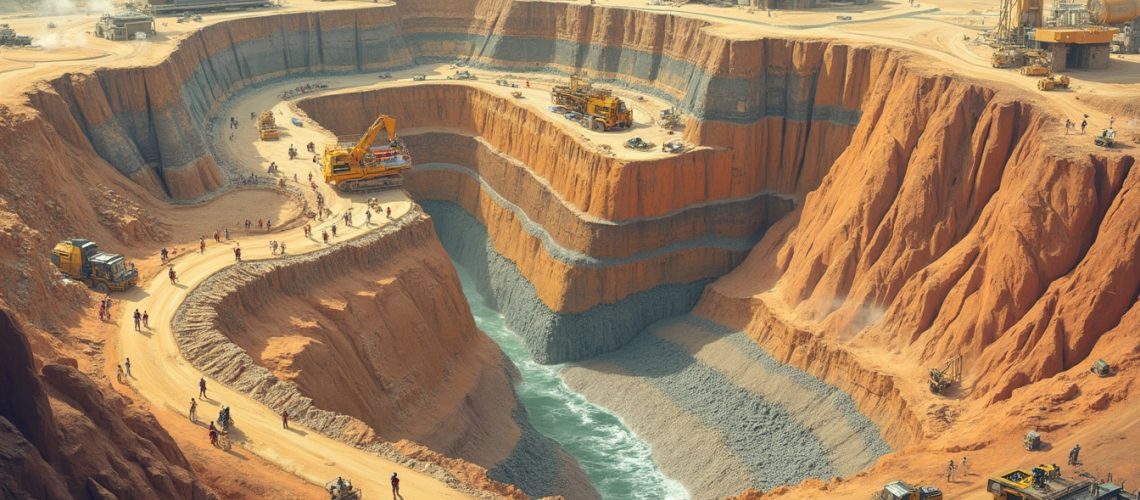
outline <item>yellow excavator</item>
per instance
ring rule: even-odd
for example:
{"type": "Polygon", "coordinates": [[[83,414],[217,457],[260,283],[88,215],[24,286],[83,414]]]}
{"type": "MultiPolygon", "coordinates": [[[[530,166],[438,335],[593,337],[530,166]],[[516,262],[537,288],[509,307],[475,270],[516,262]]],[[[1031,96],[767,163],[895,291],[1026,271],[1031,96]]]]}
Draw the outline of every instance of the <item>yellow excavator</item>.
{"type": "Polygon", "coordinates": [[[412,167],[412,161],[404,144],[395,135],[396,119],[387,115],[379,115],[364,135],[354,142],[338,140],[337,144],[330,144],[325,147],[322,159],[322,168],[325,181],[335,186],[339,192],[365,192],[400,187],[403,182],[401,173],[412,167]],[[388,144],[377,147],[371,147],[381,130],[387,131],[388,144]]]}

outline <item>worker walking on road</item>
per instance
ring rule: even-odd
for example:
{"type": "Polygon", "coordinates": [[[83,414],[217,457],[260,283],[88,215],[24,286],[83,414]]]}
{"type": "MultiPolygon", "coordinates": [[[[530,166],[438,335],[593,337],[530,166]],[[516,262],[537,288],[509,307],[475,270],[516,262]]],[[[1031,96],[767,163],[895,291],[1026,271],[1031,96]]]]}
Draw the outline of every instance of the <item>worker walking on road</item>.
{"type": "Polygon", "coordinates": [[[1084,119],[1083,119],[1080,125],[1081,133],[1082,135],[1086,133],[1086,129],[1088,124],[1087,118],[1086,118],[1084,119]]]}
{"type": "Polygon", "coordinates": [[[283,428],[287,429],[289,428],[288,421],[289,416],[287,412],[288,411],[282,411],[281,417],[282,415],[283,428]]]}
{"type": "Polygon", "coordinates": [[[962,459],[961,464],[959,468],[959,475],[964,477],[967,473],[968,467],[967,461],[967,457],[964,456],[962,459]]]}
{"type": "Polygon", "coordinates": [[[144,328],[149,329],[149,315],[148,311],[143,311],[142,319],[142,323],[144,328]]]}
{"type": "Polygon", "coordinates": [[[200,253],[204,253],[206,246],[204,236],[200,236],[200,253]]]}
{"type": "Polygon", "coordinates": [[[126,377],[133,378],[131,371],[131,363],[129,357],[125,358],[125,362],[124,364],[126,377]]]}
{"type": "Polygon", "coordinates": [[[396,472],[393,472],[391,479],[392,491],[394,499],[402,498],[399,492],[399,483],[400,481],[398,477],[396,472]]]}
{"type": "Polygon", "coordinates": [[[168,271],[168,276],[170,280],[171,284],[177,284],[176,272],[175,271],[171,265],[168,271]]]}
{"type": "Polygon", "coordinates": [[[1070,451],[1068,465],[1077,465],[1079,462],[1079,457],[1080,447],[1077,443],[1070,451]]]}
{"type": "Polygon", "coordinates": [[[116,374],[116,378],[119,383],[124,383],[123,376],[123,370],[122,365],[117,365],[116,374]]]}
{"type": "Polygon", "coordinates": [[[947,482],[953,482],[954,475],[956,468],[955,461],[951,459],[948,466],[947,473],[947,482]]]}
{"type": "Polygon", "coordinates": [[[194,398],[192,398],[190,404],[189,413],[189,417],[192,422],[197,422],[197,404],[194,398]]]}
{"type": "Polygon", "coordinates": [[[141,312],[136,308],[133,314],[134,326],[136,331],[141,331],[141,312]]]}
{"type": "Polygon", "coordinates": [[[202,399],[207,399],[206,394],[206,382],[204,378],[200,378],[199,385],[200,391],[200,395],[198,396],[202,399]]]}

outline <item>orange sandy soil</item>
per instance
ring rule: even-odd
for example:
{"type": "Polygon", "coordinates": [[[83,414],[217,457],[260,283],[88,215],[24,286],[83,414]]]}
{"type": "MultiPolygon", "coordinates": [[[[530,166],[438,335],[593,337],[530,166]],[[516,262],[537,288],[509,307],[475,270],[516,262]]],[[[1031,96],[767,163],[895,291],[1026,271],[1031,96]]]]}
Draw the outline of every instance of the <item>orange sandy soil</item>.
{"type": "MultiPolygon", "coordinates": [[[[908,382],[903,390],[927,425],[928,435],[914,436],[914,443],[858,477],[823,484],[811,482],[781,491],[789,498],[818,498],[822,489],[839,498],[862,498],[892,478],[942,486],[951,498],[982,498],[986,474],[1011,467],[1039,462],[1064,463],[1065,454],[1074,443],[1082,444],[1083,470],[1102,477],[1109,471],[1133,487],[1140,483],[1134,436],[1140,436],[1140,406],[1134,402],[1140,354],[1135,332],[1140,325],[1140,314],[1134,306],[1115,326],[1101,336],[1087,358],[1106,357],[1119,366],[1119,375],[1105,379],[1093,378],[1084,362],[1036,384],[1012,391],[1008,399],[992,403],[986,398],[944,400],[924,394],[925,367],[903,361],[912,351],[850,347],[868,366],[887,369],[908,382]],[[944,477],[945,462],[965,455],[973,464],[963,480],[947,484],[944,477]],[[1021,436],[1031,427],[1044,431],[1047,450],[1037,453],[1024,452],[1020,446],[1021,436]]],[[[809,36],[824,36],[909,47],[972,77],[1028,89],[1033,82],[1012,72],[988,69],[984,54],[960,42],[962,35],[975,36],[975,30],[932,19],[894,20],[811,29],[809,36]]],[[[156,409],[156,413],[201,474],[223,496],[265,492],[266,497],[320,493],[257,458],[215,461],[174,409],[156,409]],[[234,465],[256,471],[245,479],[231,478],[234,465]]],[[[210,238],[213,228],[265,216],[284,221],[299,214],[300,208],[275,195],[246,192],[240,199],[226,195],[207,205],[164,210],[162,223],[176,256],[195,251],[199,234],[210,238]],[[266,207],[266,214],[234,214],[249,206],[266,207]]],[[[14,89],[61,72],[89,69],[97,65],[153,63],[165,55],[162,50],[149,50],[142,59],[131,44],[116,44],[95,40],[88,48],[63,50],[44,63],[46,56],[30,52],[3,51],[0,81],[14,89]],[[74,60],[97,55],[98,50],[113,50],[114,56],[83,63],[74,60]]],[[[114,378],[115,356],[104,347],[114,327],[95,321],[94,300],[81,317],[61,312],[65,333],[36,331],[28,338],[41,361],[73,357],[83,372],[95,375],[101,385],[114,378]]],[[[1135,117],[1134,101],[1140,72],[1076,73],[1079,93],[1035,94],[1034,100],[1047,103],[1049,110],[1072,117],[1086,110],[1101,122],[1114,111],[1135,117]]],[[[158,270],[157,251],[162,245],[149,243],[122,248],[107,244],[108,250],[125,252],[148,277],[158,270]]],[[[695,17],[736,15],[737,10],[687,6],[679,13],[695,17]]],[[[990,9],[988,2],[923,2],[949,10],[990,9]]],[[[833,11],[787,16],[789,22],[822,22],[835,16],[833,11]]],[[[12,24],[25,31],[46,22],[46,18],[12,24]]],[[[289,9],[328,7],[328,3],[295,2],[289,9]]],[[[971,373],[968,365],[967,392],[986,374],[971,373]]],[[[773,26],[762,32],[797,35],[800,31],[773,26]]],[[[602,5],[640,5],[644,2],[600,0],[602,5]]],[[[1112,59],[1135,69],[1137,56],[1112,59]]],[[[89,29],[93,18],[76,21],[75,30],[89,29]]],[[[761,30],[755,26],[738,30],[742,37],[761,30]]],[[[1055,127],[1042,141],[1054,142],[1059,136],[1055,127]]],[[[186,30],[199,25],[170,25],[171,29],[186,30]]],[[[15,93],[0,97],[3,102],[21,98],[15,93]]],[[[244,14],[209,16],[210,21],[244,14]]],[[[1073,294],[1092,302],[1094,294],[1073,294]]],[[[54,314],[46,308],[34,314],[42,316],[54,314]]],[[[1088,138],[1066,138],[1071,145],[1088,138]]],[[[794,313],[782,318],[797,324],[794,313]]],[[[782,315],[777,301],[773,301],[775,314],[782,315]]],[[[173,45],[167,40],[157,40],[154,44],[173,45]]]]}
{"type": "MultiPolygon", "coordinates": [[[[117,364],[122,362],[112,348],[105,348],[105,342],[114,336],[116,325],[97,320],[97,305],[94,301],[78,327],[69,331],[82,337],[70,339],[83,345],[82,350],[71,350],[62,345],[60,355],[74,357],[85,372],[98,375],[120,393],[129,398],[138,410],[151,412],[176,441],[200,479],[210,486],[220,498],[319,498],[325,495],[323,489],[290,474],[282,474],[279,467],[237,447],[226,454],[209,445],[204,426],[189,422],[184,409],[156,408],[146,402],[125,385],[113,383],[117,364]],[[103,370],[89,370],[92,357],[104,360],[103,370]]],[[[172,243],[166,244],[174,258],[197,250],[199,235],[205,236],[212,247],[213,228],[230,225],[233,237],[245,231],[236,229],[245,218],[237,219],[245,212],[250,219],[267,218],[284,223],[300,216],[300,207],[288,197],[270,190],[255,189],[227,193],[201,205],[173,206],[163,212],[165,226],[172,236],[172,243]],[[258,207],[257,212],[250,212],[250,207],[258,207]]],[[[157,254],[162,244],[134,245],[123,252],[140,268],[140,282],[160,271],[162,267],[157,254]]],[[[42,352],[33,345],[33,351],[42,352]]]]}

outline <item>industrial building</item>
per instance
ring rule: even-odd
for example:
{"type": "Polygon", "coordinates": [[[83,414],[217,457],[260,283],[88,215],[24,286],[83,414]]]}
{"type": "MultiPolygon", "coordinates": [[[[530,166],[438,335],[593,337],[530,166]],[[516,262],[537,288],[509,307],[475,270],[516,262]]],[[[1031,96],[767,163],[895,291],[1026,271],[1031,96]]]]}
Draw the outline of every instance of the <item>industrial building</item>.
{"type": "Polygon", "coordinates": [[[1125,53],[1140,53],[1140,0],[1089,0],[1088,7],[1091,21],[1100,26],[1111,26],[1119,29],[1119,33],[1115,34],[1112,41],[1113,51],[1125,53]]]}
{"type": "Polygon", "coordinates": [[[1034,41],[1051,56],[1052,71],[1059,71],[1070,69],[1108,69],[1112,38],[1120,30],[1103,27],[1088,27],[1086,28],[1039,28],[1034,31],[1034,41]]]}
{"type": "Polygon", "coordinates": [[[1053,71],[1076,69],[1098,70],[1108,69],[1112,52],[1140,53],[1140,37],[1135,36],[1140,19],[1140,0],[1089,0],[1087,4],[1073,0],[1054,0],[1047,17],[1043,0],[1001,0],[999,24],[990,36],[995,52],[992,60],[994,67],[1012,67],[1032,59],[1034,66],[1044,66],[1053,71]],[[1035,52],[1044,56],[1025,57],[1035,52]]]}
{"type": "Polygon", "coordinates": [[[94,32],[96,36],[111,40],[120,41],[146,37],[155,34],[155,26],[153,16],[137,10],[129,9],[116,13],[103,15],[96,24],[94,32]]]}

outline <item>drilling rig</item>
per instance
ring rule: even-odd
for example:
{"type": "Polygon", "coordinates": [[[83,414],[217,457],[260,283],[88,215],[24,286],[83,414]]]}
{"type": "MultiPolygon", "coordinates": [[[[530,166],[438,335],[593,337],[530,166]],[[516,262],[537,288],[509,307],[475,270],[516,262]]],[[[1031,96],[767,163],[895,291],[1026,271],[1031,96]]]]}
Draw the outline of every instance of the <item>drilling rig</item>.
{"type": "Polygon", "coordinates": [[[551,92],[552,102],[569,110],[583,115],[580,122],[583,126],[598,132],[608,131],[614,129],[631,127],[633,122],[632,110],[619,98],[613,95],[609,89],[595,88],[585,79],[577,75],[572,75],[568,86],[554,86],[551,92]]]}

